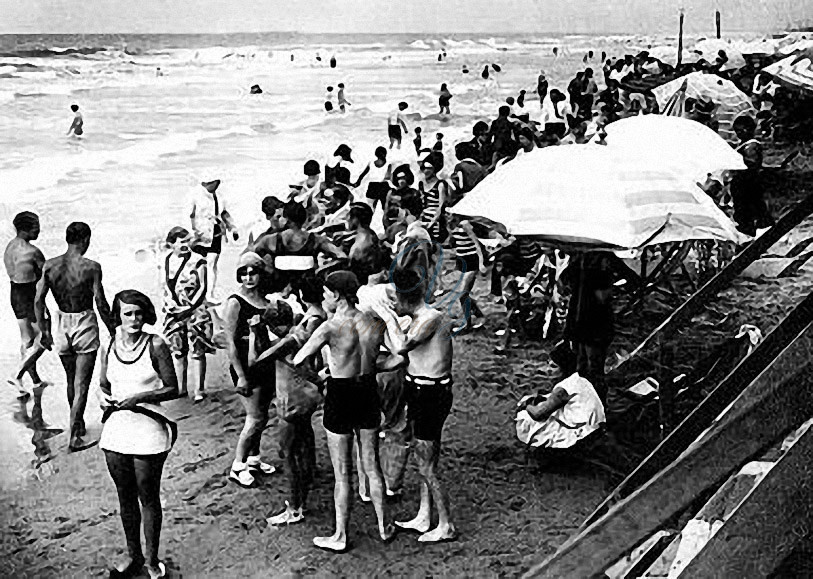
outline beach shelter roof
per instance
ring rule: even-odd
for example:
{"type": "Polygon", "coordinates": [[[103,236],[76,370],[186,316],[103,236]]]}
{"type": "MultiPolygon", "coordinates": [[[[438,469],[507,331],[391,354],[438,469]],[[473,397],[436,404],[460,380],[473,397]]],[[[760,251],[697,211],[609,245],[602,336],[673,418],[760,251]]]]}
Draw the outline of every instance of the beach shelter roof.
{"type": "MultiPolygon", "coordinates": [[[[673,46],[664,45],[646,49],[650,56],[674,67],[677,63],[677,49],[673,46]]],[[[702,54],[698,52],[684,49],[682,53],[682,63],[686,64],[690,64],[698,62],[702,58],[702,54]]]]}
{"type": "Polygon", "coordinates": [[[722,70],[735,70],[741,68],[747,64],[742,52],[734,45],[721,39],[705,39],[695,44],[693,50],[700,53],[705,60],[713,64],[718,56],[719,51],[724,51],[728,59],[724,66],[723,64],[722,70]]]}
{"type": "Polygon", "coordinates": [[[611,149],[618,149],[638,159],[644,159],[649,163],[659,166],[668,166],[680,170],[691,180],[702,180],[710,173],[723,170],[744,170],[746,167],[741,156],[713,130],[696,121],[676,116],[654,115],[638,115],[611,123],[606,128],[607,135],[606,142],[611,149]]]}
{"type": "Polygon", "coordinates": [[[778,53],[783,56],[793,55],[803,51],[805,51],[813,49],[813,39],[801,39],[779,48],[778,53]]]}
{"type": "Polygon", "coordinates": [[[661,243],[702,239],[743,241],[734,225],[704,192],[677,170],[659,166],[606,146],[587,144],[536,149],[500,167],[480,183],[450,211],[463,216],[483,216],[503,224],[511,234],[532,237],[554,245],[594,248],[637,248],[661,243]]]}
{"type": "Polygon", "coordinates": [[[771,56],[775,54],[780,46],[777,40],[764,38],[755,40],[734,42],[733,44],[743,55],[766,56],[771,56]]]}
{"type": "Polygon", "coordinates": [[[800,54],[788,57],[763,69],[764,72],[774,77],[781,82],[792,87],[802,89],[809,92],[813,92],[813,48],[800,54]]]}
{"type": "Polygon", "coordinates": [[[742,114],[756,115],[756,111],[749,97],[738,88],[734,83],[715,74],[700,72],[694,72],[653,89],[653,92],[662,110],[677,91],[685,90],[686,96],[697,99],[702,98],[713,101],[716,106],[715,116],[719,124],[719,135],[731,144],[739,142],[732,128],[733,121],[742,114]]]}

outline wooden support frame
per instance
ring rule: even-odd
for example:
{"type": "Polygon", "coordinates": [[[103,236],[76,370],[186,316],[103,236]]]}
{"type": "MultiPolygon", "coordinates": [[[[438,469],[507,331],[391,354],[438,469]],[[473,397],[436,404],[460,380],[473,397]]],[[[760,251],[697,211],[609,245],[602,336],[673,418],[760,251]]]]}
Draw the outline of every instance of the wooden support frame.
{"type": "Polygon", "coordinates": [[[721,483],[735,470],[813,415],[813,365],[809,353],[813,347],[813,326],[809,322],[796,337],[745,390],[722,416],[676,460],[631,495],[612,507],[608,512],[566,543],[551,557],[530,569],[525,577],[591,577],[599,574],[651,534],[672,517],[684,510],[703,493],[721,483]]]}

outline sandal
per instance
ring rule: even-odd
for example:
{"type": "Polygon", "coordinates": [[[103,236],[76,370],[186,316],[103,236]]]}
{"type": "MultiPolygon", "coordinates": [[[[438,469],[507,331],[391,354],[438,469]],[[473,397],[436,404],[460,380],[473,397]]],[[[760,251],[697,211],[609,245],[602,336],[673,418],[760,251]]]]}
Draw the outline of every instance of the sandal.
{"type": "Polygon", "coordinates": [[[255,484],[256,480],[247,467],[238,471],[237,471],[232,468],[229,475],[229,480],[239,485],[244,488],[252,488],[255,484]]]}
{"type": "Polygon", "coordinates": [[[263,462],[258,458],[252,461],[250,456],[246,463],[249,470],[265,475],[273,475],[276,471],[276,467],[270,464],[263,462]]]}
{"type": "Polygon", "coordinates": [[[144,566],[144,561],[142,560],[132,560],[129,565],[123,569],[115,568],[110,569],[108,575],[110,579],[127,579],[139,576],[144,566]]]}
{"type": "Polygon", "coordinates": [[[285,501],[286,507],[284,511],[279,514],[266,519],[267,523],[272,526],[288,525],[300,522],[304,520],[303,509],[292,509],[290,506],[288,501],[285,501]]]}

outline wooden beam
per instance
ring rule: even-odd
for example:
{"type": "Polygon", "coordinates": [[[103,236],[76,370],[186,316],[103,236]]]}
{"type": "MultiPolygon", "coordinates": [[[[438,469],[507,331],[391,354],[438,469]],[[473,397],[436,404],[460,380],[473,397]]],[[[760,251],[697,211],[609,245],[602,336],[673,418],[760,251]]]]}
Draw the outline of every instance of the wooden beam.
{"type": "Polygon", "coordinates": [[[584,526],[595,521],[609,509],[611,505],[628,496],[678,457],[751,382],[765,370],[772,362],[798,335],[800,331],[813,321],[813,293],[802,300],[758,346],[751,354],[742,360],[676,429],[669,434],[641,463],[596,509],[586,520],[584,526]]]}
{"type": "MultiPolygon", "coordinates": [[[[705,307],[708,301],[728,285],[754,261],[758,258],[783,236],[800,223],[813,212],[813,194],[800,202],[780,219],[771,229],[745,247],[732,261],[661,323],[643,342],[636,347],[625,362],[639,354],[658,336],[665,336],[671,334],[705,307]]],[[[618,373],[623,363],[613,371],[618,373]]]]}
{"type": "Polygon", "coordinates": [[[618,503],[605,515],[565,543],[554,555],[529,570],[525,577],[559,578],[564,577],[591,577],[599,574],[677,514],[683,511],[703,493],[720,484],[735,470],[813,415],[813,365],[809,353],[813,347],[813,325],[808,325],[756,380],[751,383],[730,408],[694,443],[674,462],[630,496],[618,503]]]}
{"type": "Polygon", "coordinates": [[[682,63],[683,41],[684,19],[684,13],[681,9],[679,16],[679,29],[677,55],[676,67],[680,67],[682,63]]]}
{"type": "Polygon", "coordinates": [[[813,467],[810,462],[813,457],[813,429],[808,429],[780,458],[737,507],[718,531],[692,560],[679,576],[683,578],[704,577],[757,577],[764,576],[773,571],[792,550],[796,543],[806,534],[813,511],[813,467]]]}

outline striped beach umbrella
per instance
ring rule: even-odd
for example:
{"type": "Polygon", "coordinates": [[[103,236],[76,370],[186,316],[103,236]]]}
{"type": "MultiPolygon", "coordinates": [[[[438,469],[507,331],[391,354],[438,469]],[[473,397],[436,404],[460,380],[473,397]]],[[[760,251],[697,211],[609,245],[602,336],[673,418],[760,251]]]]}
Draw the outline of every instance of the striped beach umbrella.
{"type": "Polygon", "coordinates": [[[738,88],[734,83],[715,74],[700,72],[694,72],[652,90],[662,111],[675,93],[683,89],[685,83],[685,96],[697,99],[703,98],[712,101],[716,105],[715,116],[719,124],[718,134],[730,144],[735,144],[739,142],[733,130],[733,121],[742,114],[756,115],[756,111],[749,97],[738,88]]]}
{"type": "Polygon", "coordinates": [[[800,54],[788,57],[765,68],[763,72],[772,76],[784,84],[792,88],[801,89],[813,94],[813,48],[800,54]]]}
{"type": "Polygon", "coordinates": [[[619,120],[608,125],[606,141],[610,148],[618,149],[639,159],[644,159],[649,163],[676,168],[692,180],[702,180],[710,173],[725,170],[744,170],[746,167],[741,156],[713,130],[698,122],[677,116],[653,115],[640,115],[619,120]]]}
{"type": "Polygon", "coordinates": [[[636,248],[662,243],[704,239],[740,242],[744,240],[731,221],[700,188],[678,170],[658,165],[608,146],[588,144],[537,149],[499,168],[481,182],[450,211],[469,217],[485,217],[504,225],[511,234],[532,237],[553,245],[611,249],[636,248]]]}

